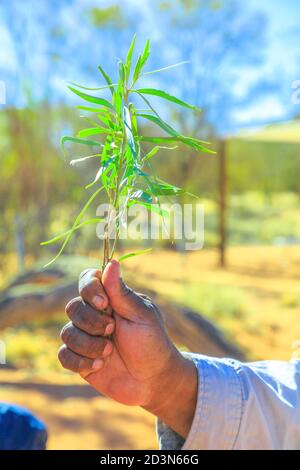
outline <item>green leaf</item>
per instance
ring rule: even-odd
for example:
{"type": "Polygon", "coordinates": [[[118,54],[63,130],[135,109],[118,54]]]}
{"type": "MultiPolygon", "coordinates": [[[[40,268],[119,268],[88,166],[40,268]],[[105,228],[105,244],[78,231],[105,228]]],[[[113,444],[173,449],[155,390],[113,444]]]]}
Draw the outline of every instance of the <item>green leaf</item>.
{"type": "Polygon", "coordinates": [[[107,83],[112,95],[113,95],[114,91],[114,84],[112,82],[111,78],[109,76],[99,64],[98,69],[104,78],[107,83]]]}
{"type": "Polygon", "coordinates": [[[180,137],[180,134],[168,124],[162,120],[162,119],[157,116],[156,116],[149,114],[141,113],[137,113],[137,116],[141,117],[150,121],[154,123],[164,130],[165,132],[174,137],[180,137]]]}
{"type": "Polygon", "coordinates": [[[114,108],[111,103],[107,100],[103,98],[97,97],[81,92],[70,86],[67,87],[72,91],[72,92],[80,97],[84,100],[92,103],[99,104],[106,107],[114,110],[114,108]]]}
{"type": "Polygon", "coordinates": [[[119,77],[122,84],[122,88],[124,85],[126,72],[125,74],[125,67],[123,62],[121,61],[119,61],[118,67],[119,73],[119,77]]]}
{"type": "Polygon", "coordinates": [[[194,139],[183,136],[175,137],[155,137],[141,136],[139,140],[145,142],[158,143],[177,142],[181,142],[189,146],[194,148],[199,151],[203,151],[205,153],[215,154],[216,152],[210,149],[205,148],[202,144],[201,140],[194,139]]]}
{"type": "Polygon", "coordinates": [[[91,204],[95,199],[99,193],[103,190],[103,186],[99,188],[98,188],[89,199],[82,209],[79,214],[76,218],[71,229],[69,231],[58,253],[51,261],[47,263],[44,267],[46,267],[50,265],[61,255],[65,248],[73,233],[76,229],[76,228],[79,224],[82,218],[91,204]]]}
{"type": "Polygon", "coordinates": [[[90,146],[98,146],[103,147],[103,145],[99,142],[91,140],[86,140],[86,139],[64,136],[61,140],[61,144],[63,145],[68,141],[75,143],[77,143],[90,146]]]}
{"type": "Polygon", "coordinates": [[[170,184],[165,182],[157,182],[151,181],[151,189],[154,193],[157,197],[157,195],[166,196],[172,196],[177,195],[185,191],[183,189],[170,184]]]}
{"type": "Polygon", "coordinates": [[[114,84],[112,83],[106,86],[96,87],[89,87],[83,86],[74,82],[68,82],[69,84],[81,89],[93,91],[98,91],[107,89],[112,87],[117,84],[114,84]]]}
{"type": "Polygon", "coordinates": [[[125,63],[126,67],[126,74],[127,80],[129,79],[131,70],[132,58],[133,53],[136,39],[136,35],[135,33],[132,40],[127,54],[125,63]]]}
{"type": "Polygon", "coordinates": [[[143,67],[147,61],[149,57],[150,53],[150,42],[149,38],[146,42],[143,53],[140,56],[139,54],[138,60],[136,64],[133,76],[133,84],[138,80],[140,73],[143,67]]]}
{"type": "Polygon", "coordinates": [[[89,159],[97,157],[99,158],[102,155],[98,154],[93,154],[95,155],[84,156],[86,157],[81,157],[77,159],[74,159],[70,161],[70,165],[77,165],[75,164],[80,163],[84,162],[89,159]]]}
{"type": "MultiPolygon", "coordinates": [[[[54,243],[61,239],[62,238],[66,237],[71,231],[71,229],[70,229],[46,241],[40,243],[41,246],[49,245],[54,243]]],[[[75,231],[83,227],[84,226],[104,221],[104,219],[102,218],[96,218],[92,219],[89,219],[86,221],[78,225],[74,228],[74,232],[75,231]]]]}
{"type": "Polygon", "coordinates": [[[152,251],[152,248],[148,248],[148,249],[141,250],[136,252],[129,253],[118,258],[118,261],[121,262],[128,258],[136,256],[147,253],[148,252],[152,251]]]}
{"type": "Polygon", "coordinates": [[[76,106],[76,108],[82,110],[90,112],[99,113],[103,110],[100,108],[96,108],[84,106],[77,105],[79,106],[76,106]]]}
{"type": "Polygon", "coordinates": [[[169,217],[169,211],[165,210],[167,209],[163,209],[157,204],[153,204],[137,199],[130,199],[128,202],[128,207],[132,206],[135,204],[141,205],[151,212],[153,212],[163,217],[169,217]]]}
{"type": "Polygon", "coordinates": [[[153,96],[157,96],[169,101],[173,102],[181,106],[194,110],[198,110],[200,109],[193,105],[191,105],[183,101],[178,98],[163,91],[158,89],[148,88],[140,88],[142,89],[132,90],[132,92],[137,92],[141,94],[151,95],[153,96]]]}
{"type": "Polygon", "coordinates": [[[97,127],[89,128],[81,130],[78,133],[78,137],[80,138],[87,137],[91,135],[95,135],[103,133],[107,133],[106,134],[110,133],[110,130],[99,126],[97,127]]]}
{"type": "Polygon", "coordinates": [[[152,198],[151,194],[148,193],[142,190],[138,189],[138,190],[133,192],[130,197],[130,199],[136,199],[141,200],[147,202],[151,204],[152,202],[152,198]]]}
{"type": "Polygon", "coordinates": [[[85,189],[87,189],[91,187],[97,182],[98,182],[102,175],[105,170],[108,169],[109,171],[109,167],[114,160],[115,160],[116,154],[114,154],[108,159],[104,162],[98,171],[93,181],[94,182],[92,182],[85,186],[85,189]]]}
{"type": "Polygon", "coordinates": [[[136,153],[135,144],[132,131],[131,117],[129,109],[125,105],[124,108],[124,118],[125,130],[128,144],[131,150],[134,160],[136,160],[136,153]]]}
{"type": "Polygon", "coordinates": [[[152,74],[157,73],[171,69],[185,64],[189,63],[189,61],[183,61],[181,62],[167,66],[166,66],[162,68],[147,72],[144,72],[143,75],[148,75],[152,74]]]}
{"type": "Polygon", "coordinates": [[[151,158],[161,149],[164,150],[174,150],[178,148],[178,146],[171,147],[161,146],[155,146],[152,150],[147,153],[143,158],[143,161],[149,160],[151,158]]]}
{"type": "Polygon", "coordinates": [[[114,105],[118,116],[121,118],[122,118],[123,100],[123,88],[124,88],[122,83],[120,79],[116,90],[115,91],[113,98],[114,105]]]}
{"type": "Polygon", "coordinates": [[[147,39],[144,49],[144,50],[142,54],[142,67],[144,66],[150,55],[150,41],[151,40],[147,39]]]}

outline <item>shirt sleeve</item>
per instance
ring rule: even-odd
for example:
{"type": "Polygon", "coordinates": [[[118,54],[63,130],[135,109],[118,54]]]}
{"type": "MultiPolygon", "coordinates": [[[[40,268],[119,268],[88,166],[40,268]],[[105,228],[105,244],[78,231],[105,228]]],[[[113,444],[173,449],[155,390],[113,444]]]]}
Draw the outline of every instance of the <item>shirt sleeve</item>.
{"type": "Polygon", "coordinates": [[[157,424],[157,433],[161,450],[191,450],[276,449],[300,449],[300,361],[283,362],[279,361],[269,361],[249,363],[243,363],[230,359],[223,359],[211,358],[203,355],[189,354],[198,372],[198,392],[196,409],[190,431],[185,441],[177,434],[159,420],[157,424]]]}

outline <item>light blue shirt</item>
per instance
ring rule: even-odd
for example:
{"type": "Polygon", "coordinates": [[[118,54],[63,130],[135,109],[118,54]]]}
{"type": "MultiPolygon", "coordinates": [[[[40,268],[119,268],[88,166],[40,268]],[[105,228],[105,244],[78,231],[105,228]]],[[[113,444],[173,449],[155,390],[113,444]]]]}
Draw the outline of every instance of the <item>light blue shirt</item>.
{"type": "Polygon", "coordinates": [[[204,450],[294,449],[300,450],[300,360],[294,360],[290,362],[270,361],[244,363],[231,359],[218,359],[196,354],[188,354],[197,368],[198,374],[198,391],[197,404],[191,428],[185,441],[162,422],[158,422],[157,431],[161,449],[204,450]]]}

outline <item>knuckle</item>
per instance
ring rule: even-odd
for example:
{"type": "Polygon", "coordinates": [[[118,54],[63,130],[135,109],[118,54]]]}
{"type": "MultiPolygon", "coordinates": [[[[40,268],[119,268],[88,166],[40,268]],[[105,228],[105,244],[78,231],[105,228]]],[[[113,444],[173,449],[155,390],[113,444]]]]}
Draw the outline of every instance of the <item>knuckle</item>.
{"type": "Polygon", "coordinates": [[[63,342],[66,343],[69,341],[71,333],[71,325],[72,324],[68,323],[62,329],[60,333],[60,337],[63,342]]]}
{"type": "Polygon", "coordinates": [[[79,297],[72,299],[67,305],[65,309],[66,313],[70,319],[73,315],[75,315],[77,311],[80,307],[82,303],[82,299],[79,297]]]}
{"type": "Polygon", "coordinates": [[[89,297],[95,290],[97,286],[98,288],[99,280],[94,277],[90,279],[86,279],[86,282],[81,283],[79,287],[79,292],[82,297],[85,298],[89,297]]]}
{"type": "Polygon", "coordinates": [[[93,273],[97,270],[93,268],[88,268],[86,269],[80,273],[79,277],[79,281],[80,280],[88,275],[94,274],[93,273]]]}
{"type": "Polygon", "coordinates": [[[96,355],[101,347],[101,340],[96,339],[92,337],[88,338],[87,337],[87,341],[84,344],[84,349],[87,355],[92,357],[96,355]]]}
{"type": "Polygon", "coordinates": [[[62,366],[65,367],[67,363],[68,353],[67,348],[65,346],[61,346],[58,351],[58,359],[62,366]]]}
{"type": "Polygon", "coordinates": [[[78,370],[79,372],[84,371],[88,371],[86,370],[92,369],[92,365],[91,363],[90,365],[88,360],[84,358],[80,358],[79,362],[78,363],[78,370]]]}

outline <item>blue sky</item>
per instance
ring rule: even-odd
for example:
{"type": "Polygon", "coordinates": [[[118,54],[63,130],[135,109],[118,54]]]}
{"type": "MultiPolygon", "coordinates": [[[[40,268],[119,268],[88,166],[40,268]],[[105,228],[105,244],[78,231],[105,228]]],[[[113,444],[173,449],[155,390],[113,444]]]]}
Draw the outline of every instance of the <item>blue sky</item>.
{"type": "MultiPolygon", "coordinates": [[[[262,97],[250,106],[236,112],[236,120],[243,125],[247,125],[259,117],[261,121],[270,121],[284,119],[293,113],[300,113],[300,109],[293,108],[291,101],[292,90],[291,85],[294,80],[300,79],[300,0],[239,0],[249,10],[262,11],[266,16],[268,20],[267,38],[268,42],[265,54],[264,64],[249,70],[240,71],[238,87],[242,90],[248,83],[259,75],[268,77],[276,74],[280,79],[283,89],[280,97],[275,95],[262,97]]],[[[153,5],[152,0],[76,0],[76,5],[95,5],[103,7],[114,4],[134,6],[134,10],[142,13],[141,19],[143,23],[140,29],[146,36],[150,30],[161,38],[161,28],[157,21],[157,16],[152,15],[153,5]]],[[[9,53],[9,41],[5,32],[1,27],[1,17],[0,20],[0,65],[5,64],[6,70],[14,69],[13,54],[9,53]]],[[[74,81],[74,77],[68,77],[64,76],[53,78],[58,81],[57,87],[65,95],[65,82],[68,78],[74,81]]],[[[73,22],[78,20],[75,10],[73,15],[68,14],[67,20],[73,22]]],[[[163,57],[162,64],[167,58],[167,63],[173,63],[173,57],[163,57]]],[[[43,45],[37,43],[34,53],[43,45]]],[[[162,52],[166,53],[169,49],[165,47],[162,52]]],[[[97,50],[101,57],[101,46],[97,50]]],[[[77,36],[84,33],[79,30],[77,36]]],[[[12,0],[13,3],[19,1],[12,0]]]]}

